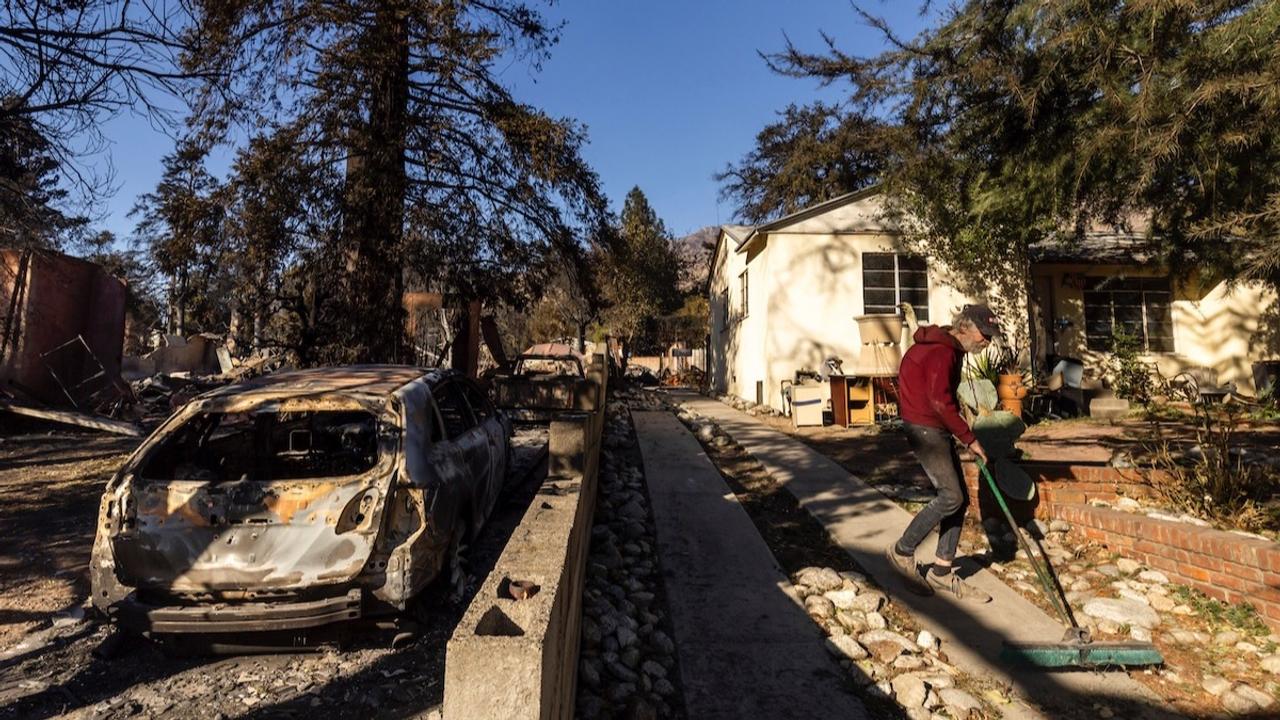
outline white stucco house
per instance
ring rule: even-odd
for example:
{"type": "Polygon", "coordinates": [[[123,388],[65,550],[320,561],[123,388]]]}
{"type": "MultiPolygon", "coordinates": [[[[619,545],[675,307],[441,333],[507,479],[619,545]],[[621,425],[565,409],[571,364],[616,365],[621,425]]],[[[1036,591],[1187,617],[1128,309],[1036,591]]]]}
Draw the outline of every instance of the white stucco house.
{"type": "MultiPolygon", "coordinates": [[[[883,197],[875,187],[841,196],[759,226],[722,225],[712,257],[708,287],[711,315],[707,363],[711,389],[782,410],[782,382],[793,380],[797,369],[821,371],[827,357],[842,357],[847,372],[862,351],[855,315],[896,313],[899,302],[911,303],[920,323],[945,324],[966,303],[989,301],[999,291],[991,287],[961,289],[958,279],[937,261],[910,255],[897,225],[883,214],[883,197]]],[[[1023,336],[1032,337],[1038,368],[1052,355],[1082,359],[1087,375],[1100,376],[1112,331],[1123,328],[1142,341],[1147,359],[1168,376],[1193,367],[1212,368],[1221,383],[1234,383],[1242,393],[1254,393],[1257,363],[1280,358],[1280,306],[1273,291],[1258,283],[1228,283],[1200,276],[1178,282],[1143,256],[1141,237],[1093,232],[1082,241],[1033,249],[1031,306],[1002,319],[1005,324],[1022,323],[1023,336]]]]}

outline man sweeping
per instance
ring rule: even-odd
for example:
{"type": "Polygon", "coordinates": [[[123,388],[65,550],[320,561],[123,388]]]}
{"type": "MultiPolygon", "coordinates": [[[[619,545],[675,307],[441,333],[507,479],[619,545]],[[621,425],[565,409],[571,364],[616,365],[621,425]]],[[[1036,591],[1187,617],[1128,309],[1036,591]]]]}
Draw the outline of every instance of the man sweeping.
{"type": "Polygon", "coordinates": [[[967,602],[989,603],[990,595],[964,581],[953,569],[968,499],[952,435],[986,462],[985,452],[960,412],[956,394],[965,353],[977,353],[1001,333],[996,316],[987,305],[966,305],[949,326],[920,326],[913,335],[914,344],[903,356],[899,371],[899,410],[911,449],[937,491],[936,497],[917,513],[901,537],[885,551],[890,564],[906,578],[915,592],[928,595],[941,590],[967,602]],[[935,527],[939,533],[935,561],[924,575],[914,558],[916,548],[935,527]]]}

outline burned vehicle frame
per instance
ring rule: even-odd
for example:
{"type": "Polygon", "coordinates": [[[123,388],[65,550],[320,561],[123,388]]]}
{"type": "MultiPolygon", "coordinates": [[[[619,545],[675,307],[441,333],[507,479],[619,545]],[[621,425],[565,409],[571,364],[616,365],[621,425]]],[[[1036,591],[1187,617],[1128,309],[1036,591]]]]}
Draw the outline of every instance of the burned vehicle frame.
{"type": "Polygon", "coordinates": [[[511,457],[509,420],[492,406],[473,382],[454,371],[372,365],[283,372],[205,393],[171,416],[132,454],[108,484],[101,501],[91,565],[93,605],[127,629],[149,635],[292,631],[402,611],[434,581],[455,588],[462,579],[461,552],[484,525],[501,491],[511,457]]]}
{"type": "Polygon", "coordinates": [[[598,386],[585,377],[583,357],[567,346],[556,344],[534,345],[518,356],[512,373],[493,377],[491,387],[495,403],[517,423],[542,424],[563,415],[589,411],[598,400],[598,386]]]}

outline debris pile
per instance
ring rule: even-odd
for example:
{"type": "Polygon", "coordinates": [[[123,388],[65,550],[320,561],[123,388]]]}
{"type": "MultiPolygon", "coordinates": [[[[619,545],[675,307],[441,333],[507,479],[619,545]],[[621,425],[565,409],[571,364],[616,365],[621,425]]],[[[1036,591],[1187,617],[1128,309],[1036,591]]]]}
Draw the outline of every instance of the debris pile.
{"type": "Polygon", "coordinates": [[[628,411],[624,405],[611,403],[608,409],[600,471],[600,496],[595,517],[584,594],[577,717],[587,719],[608,717],[683,717],[672,629],[662,598],[653,523],[628,411]]]}

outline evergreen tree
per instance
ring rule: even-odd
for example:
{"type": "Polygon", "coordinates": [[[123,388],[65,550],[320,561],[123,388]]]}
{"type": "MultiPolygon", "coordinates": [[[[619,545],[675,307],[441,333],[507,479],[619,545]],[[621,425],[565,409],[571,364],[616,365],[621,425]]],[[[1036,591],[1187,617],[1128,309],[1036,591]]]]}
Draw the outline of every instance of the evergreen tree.
{"type": "Polygon", "coordinates": [[[609,307],[606,316],[606,323],[611,332],[622,339],[624,356],[629,356],[643,337],[652,332],[656,319],[679,308],[681,303],[679,288],[681,264],[673,246],[672,237],[640,189],[634,186],[625,199],[617,235],[606,244],[604,295],[609,307]]]}
{"type": "Polygon", "coordinates": [[[64,246],[86,227],[88,220],[82,215],[68,213],[69,193],[61,183],[60,165],[51,145],[29,118],[16,116],[0,117],[0,246],[11,248],[31,247],[57,249],[64,246]]]}
{"type": "Polygon", "coordinates": [[[1270,0],[1193,0],[1186,2],[1125,2],[1121,0],[969,0],[941,10],[935,25],[911,40],[898,37],[880,20],[864,14],[886,37],[889,50],[870,57],[845,53],[832,40],[824,53],[805,53],[792,46],[771,57],[772,66],[789,75],[851,84],[844,111],[875,125],[885,164],[880,176],[893,210],[919,219],[916,236],[957,269],[979,275],[1006,268],[1011,276],[1024,274],[1028,246],[1045,238],[1077,236],[1090,226],[1147,227],[1161,259],[1176,269],[1195,267],[1227,276],[1280,280],[1280,141],[1280,4],[1270,0]]]}
{"type": "Polygon", "coordinates": [[[180,144],[164,161],[164,172],[155,190],[140,197],[131,214],[139,217],[136,231],[137,240],[145,246],[155,267],[168,280],[167,301],[169,310],[166,331],[184,336],[199,331],[223,332],[229,323],[227,299],[232,291],[227,270],[224,225],[227,201],[224,186],[204,169],[205,149],[189,142],[180,144]]]}
{"type": "Polygon", "coordinates": [[[885,149],[880,141],[878,123],[863,116],[844,112],[840,107],[822,103],[806,106],[789,105],[775,122],[768,125],[757,134],[755,147],[736,165],[731,165],[715,176],[722,185],[721,197],[737,202],[737,215],[748,223],[759,223],[798,211],[803,208],[861,188],[875,181],[885,162],[885,149]]]}
{"type": "Polygon", "coordinates": [[[518,56],[539,63],[557,37],[536,12],[518,0],[479,2],[448,0],[308,0],[284,5],[266,0],[195,0],[185,67],[189,72],[232,80],[206,84],[195,95],[195,123],[205,138],[220,139],[229,123],[295,127],[298,142],[314,164],[342,168],[343,180],[331,200],[339,218],[335,234],[315,253],[330,292],[316,293],[318,361],[386,361],[406,358],[401,297],[407,273],[421,282],[467,297],[514,295],[539,283],[524,274],[554,265],[543,260],[554,252],[573,259],[581,253],[575,239],[604,216],[595,176],[579,156],[582,128],[518,102],[497,80],[495,71],[518,56]]]}

